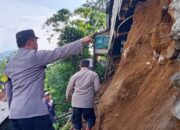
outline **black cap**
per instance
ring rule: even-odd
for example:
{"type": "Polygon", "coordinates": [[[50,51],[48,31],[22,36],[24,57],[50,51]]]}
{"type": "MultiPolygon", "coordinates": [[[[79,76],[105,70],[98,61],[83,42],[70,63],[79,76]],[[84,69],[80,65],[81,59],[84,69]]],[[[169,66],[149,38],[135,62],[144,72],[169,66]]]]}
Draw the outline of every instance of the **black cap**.
{"type": "Polygon", "coordinates": [[[27,29],[29,30],[24,30],[17,33],[16,34],[16,40],[25,39],[31,38],[35,38],[38,39],[37,35],[36,37],[34,31],[31,29],[27,29]]]}

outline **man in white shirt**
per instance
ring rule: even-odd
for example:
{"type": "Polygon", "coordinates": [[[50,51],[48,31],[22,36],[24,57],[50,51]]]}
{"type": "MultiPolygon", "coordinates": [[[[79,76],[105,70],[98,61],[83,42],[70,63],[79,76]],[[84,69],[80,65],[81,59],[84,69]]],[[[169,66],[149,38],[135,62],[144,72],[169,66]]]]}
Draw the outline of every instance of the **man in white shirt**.
{"type": "Polygon", "coordinates": [[[87,122],[87,130],[91,130],[94,125],[95,125],[95,121],[94,104],[94,99],[95,95],[100,88],[100,84],[98,75],[94,72],[93,71],[88,69],[89,65],[89,60],[81,60],[80,64],[81,70],[72,76],[68,85],[66,92],[66,99],[68,100],[72,100],[71,103],[71,104],[73,108],[72,122],[75,130],[81,130],[82,126],[82,115],[87,122]]]}

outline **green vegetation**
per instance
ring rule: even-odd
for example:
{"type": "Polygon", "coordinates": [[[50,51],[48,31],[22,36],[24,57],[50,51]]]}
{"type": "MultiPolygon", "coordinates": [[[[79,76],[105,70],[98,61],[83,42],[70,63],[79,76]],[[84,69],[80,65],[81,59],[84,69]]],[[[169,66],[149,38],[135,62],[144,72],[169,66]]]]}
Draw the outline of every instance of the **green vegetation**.
{"type": "MultiPolygon", "coordinates": [[[[54,37],[58,37],[58,45],[61,46],[81,38],[87,35],[90,35],[96,32],[100,29],[104,29],[105,27],[105,18],[104,7],[99,3],[103,1],[102,0],[98,0],[100,1],[92,2],[93,1],[88,2],[81,7],[76,9],[74,12],[70,12],[70,11],[66,9],[62,9],[58,11],[52,17],[48,18],[43,27],[46,31],[49,37],[48,38],[49,41],[52,42],[54,37]],[[101,7],[98,6],[101,5],[101,7]]],[[[79,70],[79,63],[80,59],[89,58],[93,57],[90,54],[88,45],[87,47],[85,45],[83,54],[66,59],[55,63],[47,67],[45,85],[47,90],[51,91],[53,99],[54,99],[56,106],[56,111],[58,116],[62,115],[64,113],[68,112],[68,110],[70,106],[70,104],[65,103],[65,91],[69,80],[72,75],[79,70]]],[[[95,69],[98,73],[101,78],[102,80],[104,76],[104,68],[101,64],[97,64],[97,66],[95,69]]],[[[67,129],[69,125],[65,124],[68,126],[64,126],[63,129],[67,129]]],[[[62,123],[58,125],[62,126],[64,124],[62,123]]],[[[57,129],[59,128],[56,125],[57,129]]]]}
{"type": "Polygon", "coordinates": [[[67,122],[62,128],[61,130],[70,130],[71,126],[71,123],[69,122],[67,122]]]}
{"type": "MultiPolygon", "coordinates": [[[[0,62],[0,82],[4,83],[6,76],[5,78],[4,71],[7,61],[5,60],[4,60],[0,62]]],[[[4,90],[4,87],[1,83],[0,86],[0,92],[1,92],[3,88],[4,90]]]]}

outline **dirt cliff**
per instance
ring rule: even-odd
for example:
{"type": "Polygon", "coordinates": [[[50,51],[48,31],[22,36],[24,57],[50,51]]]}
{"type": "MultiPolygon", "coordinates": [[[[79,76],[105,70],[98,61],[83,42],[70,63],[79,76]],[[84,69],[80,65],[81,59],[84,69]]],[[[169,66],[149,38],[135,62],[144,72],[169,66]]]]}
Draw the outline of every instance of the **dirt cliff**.
{"type": "Polygon", "coordinates": [[[176,120],[172,115],[170,111],[177,97],[178,93],[173,87],[170,83],[170,79],[172,75],[176,72],[180,70],[180,64],[178,61],[166,59],[159,62],[157,58],[153,53],[154,52],[164,57],[166,56],[168,46],[172,46],[173,42],[170,38],[166,37],[160,37],[170,33],[172,24],[173,24],[171,17],[167,14],[163,14],[162,10],[165,0],[148,0],[145,2],[139,3],[136,9],[133,19],[133,24],[127,39],[124,51],[117,69],[113,78],[110,84],[105,91],[101,97],[100,102],[98,106],[98,112],[97,124],[95,129],[100,130],[180,130],[180,121],[176,120]]]}

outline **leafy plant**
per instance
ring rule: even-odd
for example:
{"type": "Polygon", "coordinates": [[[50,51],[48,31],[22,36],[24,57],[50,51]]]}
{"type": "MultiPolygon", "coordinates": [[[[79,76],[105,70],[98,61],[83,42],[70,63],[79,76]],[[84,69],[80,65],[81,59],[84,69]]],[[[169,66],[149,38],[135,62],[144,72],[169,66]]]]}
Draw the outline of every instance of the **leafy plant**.
{"type": "Polygon", "coordinates": [[[70,130],[71,126],[71,124],[72,123],[68,122],[60,129],[63,130],[70,130]]]}
{"type": "MultiPolygon", "coordinates": [[[[4,73],[5,65],[6,67],[7,60],[4,60],[0,62],[0,82],[1,82],[4,83],[7,79],[7,78],[4,73]]],[[[0,90],[1,92],[3,88],[4,90],[4,86],[0,83],[0,90]]]]}
{"type": "MultiPolygon", "coordinates": [[[[105,28],[105,14],[101,9],[95,8],[95,5],[87,2],[86,4],[72,12],[66,9],[62,9],[58,11],[52,17],[48,18],[43,27],[46,31],[49,36],[48,39],[50,43],[53,38],[53,37],[57,37],[58,43],[56,43],[60,46],[61,46],[79,39],[87,35],[91,35],[92,34],[100,29],[105,28]]],[[[51,92],[52,94],[53,99],[56,105],[56,108],[57,116],[59,116],[67,112],[70,106],[70,104],[65,103],[65,92],[70,78],[74,73],[78,71],[79,67],[78,68],[80,59],[84,59],[89,58],[91,57],[90,53],[89,48],[88,46],[84,46],[84,50],[82,54],[70,57],[70,58],[62,60],[53,64],[48,66],[46,72],[45,86],[47,90],[51,92]]],[[[101,78],[101,76],[103,76],[104,71],[102,67],[103,66],[98,65],[96,69],[101,78]]],[[[70,127],[64,127],[64,129],[65,129],[70,127]]]]}

